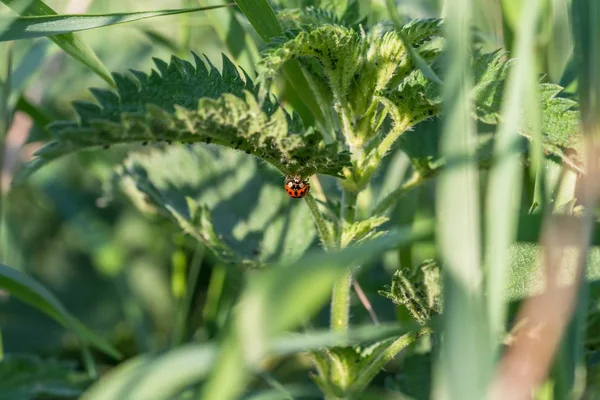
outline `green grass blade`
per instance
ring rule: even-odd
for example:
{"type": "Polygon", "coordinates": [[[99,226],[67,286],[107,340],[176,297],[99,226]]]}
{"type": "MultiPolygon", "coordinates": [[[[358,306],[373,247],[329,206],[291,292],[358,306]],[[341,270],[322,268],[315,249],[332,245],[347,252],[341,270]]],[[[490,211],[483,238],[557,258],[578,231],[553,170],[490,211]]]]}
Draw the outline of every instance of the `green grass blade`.
{"type": "MultiPolygon", "coordinates": [[[[73,33],[67,33],[50,37],[50,39],[62,49],[66,53],[75,59],[87,66],[113,87],[116,85],[109,71],[95,53],[92,48],[77,35],[73,33]]],[[[23,1],[17,0],[0,0],[16,12],[24,16],[42,16],[57,15],[51,7],[47,6],[42,0],[33,0],[29,6],[22,11],[20,6],[23,1]]]]}
{"type": "Polygon", "coordinates": [[[0,264],[0,288],[4,289],[16,297],[48,315],[64,326],[72,330],[77,334],[84,344],[88,344],[117,359],[120,358],[119,352],[106,340],[90,331],[80,322],[70,314],[62,304],[51,292],[38,282],[27,275],[17,270],[4,265],[0,264]]]}
{"type": "Polygon", "coordinates": [[[473,400],[485,398],[484,394],[491,368],[491,356],[488,343],[487,325],[484,314],[483,280],[480,262],[480,235],[478,174],[476,160],[477,131],[472,116],[472,106],[470,96],[473,83],[471,68],[471,30],[473,5],[471,0],[448,2],[446,32],[448,39],[448,61],[444,84],[445,121],[441,145],[442,152],[447,159],[461,159],[465,162],[442,171],[439,181],[436,206],[439,224],[437,235],[444,266],[444,313],[443,317],[444,337],[440,364],[437,369],[441,374],[439,382],[445,393],[443,398],[473,400]]]}
{"type": "Polygon", "coordinates": [[[515,144],[519,141],[519,130],[523,128],[524,116],[523,109],[530,121],[539,119],[539,107],[537,99],[537,81],[535,71],[535,31],[539,8],[537,0],[527,2],[521,16],[516,46],[516,64],[511,70],[502,106],[502,122],[498,129],[494,146],[495,163],[490,173],[488,188],[486,209],[487,213],[486,224],[486,253],[488,309],[492,336],[497,340],[503,332],[506,315],[506,295],[510,260],[509,247],[516,238],[521,196],[522,169],[519,150],[515,144]]]}
{"type": "MultiPolygon", "coordinates": [[[[216,5],[212,6],[143,12],[103,14],[99,15],[45,15],[18,17],[12,21],[12,22],[0,36],[0,41],[6,41],[28,39],[43,37],[50,37],[63,34],[87,30],[137,21],[150,18],[204,11],[230,6],[230,4],[226,5],[216,5]]],[[[5,4],[11,1],[3,0],[5,4]]]]}
{"type": "Polygon", "coordinates": [[[235,2],[246,16],[253,27],[263,40],[267,42],[272,38],[280,36],[283,34],[283,30],[272,8],[267,0],[236,0],[235,2]]]}

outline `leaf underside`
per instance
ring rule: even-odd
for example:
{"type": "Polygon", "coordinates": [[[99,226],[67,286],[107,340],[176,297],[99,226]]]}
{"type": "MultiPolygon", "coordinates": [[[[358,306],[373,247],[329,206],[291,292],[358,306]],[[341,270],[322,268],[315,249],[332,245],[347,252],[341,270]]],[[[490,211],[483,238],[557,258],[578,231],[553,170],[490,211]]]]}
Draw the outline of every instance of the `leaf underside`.
{"type": "Polygon", "coordinates": [[[350,163],[349,153],[338,150],[337,144],[326,144],[321,134],[313,129],[305,129],[297,115],[290,115],[269,95],[259,96],[260,89],[246,73],[243,78],[231,61],[223,55],[223,68],[221,73],[208,61],[204,61],[194,54],[195,65],[173,56],[169,63],[154,58],[157,69],[148,74],[132,70],[131,75],[113,74],[117,87],[117,93],[102,89],[90,89],[97,103],[76,101],[73,105],[78,117],[78,121],[61,121],[50,124],[48,128],[53,139],[36,153],[36,158],[25,166],[16,179],[20,181],[45,164],[66,154],[89,148],[141,142],[154,142],[211,143],[240,150],[264,160],[287,175],[309,176],[316,173],[341,177],[341,169],[350,163]]]}

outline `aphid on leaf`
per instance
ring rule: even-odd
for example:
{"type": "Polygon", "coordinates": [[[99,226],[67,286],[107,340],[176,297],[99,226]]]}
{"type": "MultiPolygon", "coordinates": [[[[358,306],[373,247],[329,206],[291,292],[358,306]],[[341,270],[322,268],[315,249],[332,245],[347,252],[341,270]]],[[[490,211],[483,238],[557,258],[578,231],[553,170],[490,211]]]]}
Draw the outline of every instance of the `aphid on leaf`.
{"type": "Polygon", "coordinates": [[[285,179],[285,183],[284,187],[288,195],[293,198],[301,198],[305,196],[309,191],[310,187],[309,183],[300,176],[297,175],[292,177],[288,175],[285,179]]]}

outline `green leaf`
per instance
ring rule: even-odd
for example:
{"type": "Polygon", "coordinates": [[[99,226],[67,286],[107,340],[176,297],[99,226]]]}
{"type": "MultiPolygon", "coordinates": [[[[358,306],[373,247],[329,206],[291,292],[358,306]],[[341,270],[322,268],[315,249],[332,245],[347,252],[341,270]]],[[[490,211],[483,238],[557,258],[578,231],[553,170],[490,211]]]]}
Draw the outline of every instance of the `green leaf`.
{"type": "Polygon", "coordinates": [[[106,340],[90,331],[80,322],[70,314],[55,296],[39,283],[27,275],[15,269],[0,264],[0,287],[25,302],[45,313],[67,328],[72,329],[78,336],[84,345],[91,345],[114,358],[120,358],[119,352],[106,340]]]}
{"type": "MultiPolygon", "coordinates": [[[[225,149],[221,150],[197,145],[192,147],[172,146],[165,149],[154,149],[145,153],[133,153],[119,173],[126,192],[135,200],[145,197],[177,221],[184,231],[203,243],[225,262],[249,268],[257,268],[269,262],[296,259],[304,253],[315,239],[315,230],[308,208],[304,202],[290,199],[283,189],[283,179],[273,171],[261,170],[255,159],[243,153],[225,149]]],[[[147,201],[141,201],[141,209],[147,208],[147,201]]]]}
{"type": "Polygon", "coordinates": [[[132,71],[133,76],[115,74],[117,93],[100,89],[91,90],[98,103],[80,102],[72,103],[79,117],[77,122],[58,122],[48,126],[54,140],[35,153],[37,157],[24,168],[15,180],[20,181],[48,162],[65,154],[88,148],[138,142],[169,142],[176,141],[190,143],[199,142],[210,143],[241,150],[265,160],[286,175],[300,175],[307,177],[315,173],[340,176],[342,168],[349,164],[349,154],[343,151],[339,153],[337,143],[326,144],[321,134],[311,129],[306,130],[296,115],[291,116],[268,97],[259,102],[258,97],[259,89],[246,74],[244,80],[234,65],[224,55],[222,74],[211,64],[203,61],[194,53],[196,66],[173,56],[170,63],[154,59],[159,72],[153,71],[150,75],[137,71],[132,71]]]}
{"type": "MultiPolygon", "coordinates": [[[[156,17],[174,15],[208,10],[225,7],[227,5],[218,5],[212,6],[143,12],[125,13],[116,13],[96,15],[85,14],[55,15],[40,15],[23,17],[19,17],[13,20],[10,24],[0,35],[0,41],[6,41],[28,39],[43,37],[47,37],[125,23],[156,17]]],[[[3,1],[9,5],[10,1],[3,1]]]]}
{"type": "Polygon", "coordinates": [[[85,378],[76,372],[76,363],[54,360],[42,360],[35,356],[16,356],[8,355],[0,364],[0,400],[10,400],[14,399],[25,400],[32,400],[44,398],[76,399],[81,395],[84,385],[88,383],[85,378]]]}
{"type": "Polygon", "coordinates": [[[376,229],[390,219],[387,217],[374,217],[354,223],[351,225],[346,227],[342,233],[341,244],[341,248],[347,247],[351,243],[374,238],[384,233],[385,232],[377,232],[376,229]]]}
{"type": "Polygon", "coordinates": [[[420,266],[413,271],[406,269],[401,269],[396,271],[393,276],[391,285],[383,290],[379,291],[379,294],[389,299],[397,305],[404,306],[419,324],[423,324],[428,323],[432,316],[441,313],[442,293],[439,268],[433,260],[428,260],[423,262],[420,266]]]}
{"type": "MultiPolygon", "coordinates": [[[[72,33],[66,33],[49,38],[56,44],[66,53],[90,68],[112,86],[115,86],[115,83],[106,67],[93,51],[91,47],[84,42],[80,37],[72,33]]],[[[42,16],[57,15],[51,7],[47,6],[42,0],[32,0],[30,5],[22,11],[21,7],[22,1],[18,0],[0,0],[16,12],[24,16],[42,16]]]]}

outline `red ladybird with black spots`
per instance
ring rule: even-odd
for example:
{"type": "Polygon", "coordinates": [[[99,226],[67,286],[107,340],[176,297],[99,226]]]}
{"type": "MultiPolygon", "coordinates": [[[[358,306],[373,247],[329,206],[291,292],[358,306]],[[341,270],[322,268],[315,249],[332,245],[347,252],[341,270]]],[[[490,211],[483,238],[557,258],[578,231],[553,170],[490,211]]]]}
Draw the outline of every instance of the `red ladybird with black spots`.
{"type": "Polygon", "coordinates": [[[309,183],[300,176],[296,175],[294,176],[287,176],[285,179],[285,183],[284,187],[288,195],[293,198],[301,198],[305,196],[309,191],[310,187],[309,183]]]}

